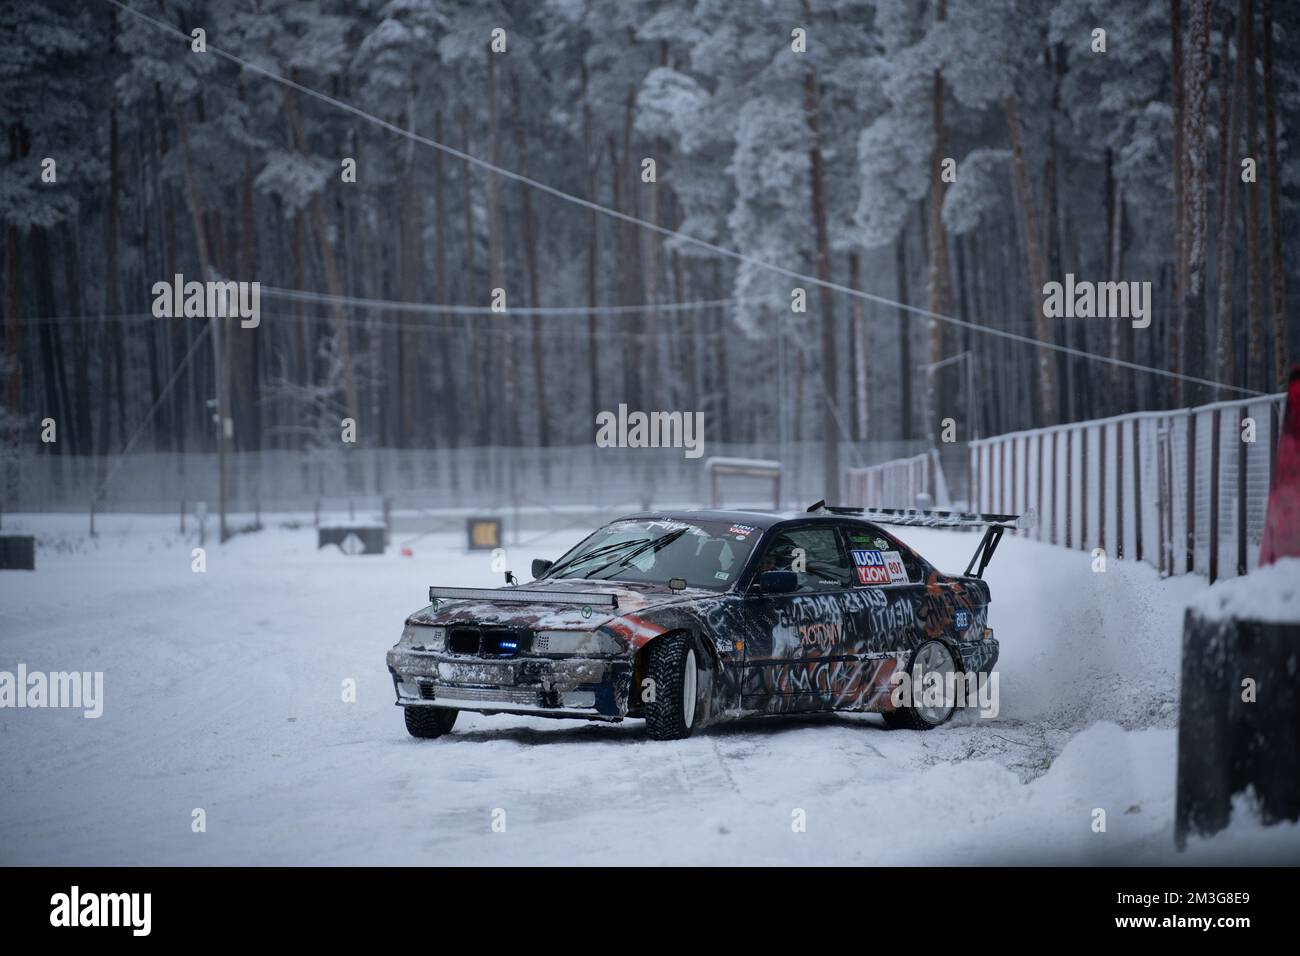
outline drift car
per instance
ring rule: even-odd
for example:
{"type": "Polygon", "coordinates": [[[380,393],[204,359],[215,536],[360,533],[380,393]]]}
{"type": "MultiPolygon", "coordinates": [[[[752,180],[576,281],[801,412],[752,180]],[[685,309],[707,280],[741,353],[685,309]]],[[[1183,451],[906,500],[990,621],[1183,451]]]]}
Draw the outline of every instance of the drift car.
{"type": "Polygon", "coordinates": [[[410,615],[387,661],[409,734],[426,739],[450,732],[460,710],[612,721],[642,717],[652,739],[680,739],[711,723],[759,715],[840,711],[880,712],[889,726],[926,730],[946,722],[956,707],[950,699],[933,706],[895,706],[890,692],[900,667],[919,685],[920,674],[988,674],[998,658],[998,644],[986,622],[990,593],[982,574],[1007,527],[1029,523],[1013,515],[827,508],[821,501],[806,513],[786,514],[714,510],[641,513],[606,524],[556,561],[534,560],[532,583],[495,589],[430,587],[430,605],[410,615]],[[986,529],[964,573],[946,576],[887,530],[887,525],[986,529]]]}

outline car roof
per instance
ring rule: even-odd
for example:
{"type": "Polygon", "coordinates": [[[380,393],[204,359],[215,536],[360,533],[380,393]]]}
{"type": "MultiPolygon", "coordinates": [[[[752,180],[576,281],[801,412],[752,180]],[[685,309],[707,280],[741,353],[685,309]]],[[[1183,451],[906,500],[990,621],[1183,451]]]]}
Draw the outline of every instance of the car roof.
{"type": "Polygon", "coordinates": [[[779,512],[723,509],[689,509],[685,510],[666,510],[642,512],[626,515],[616,520],[641,520],[650,519],[688,521],[720,521],[746,524],[764,530],[791,521],[815,521],[863,523],[860,519],[854,520],[849,516],[801,511],[783,511],[779,512]]]}

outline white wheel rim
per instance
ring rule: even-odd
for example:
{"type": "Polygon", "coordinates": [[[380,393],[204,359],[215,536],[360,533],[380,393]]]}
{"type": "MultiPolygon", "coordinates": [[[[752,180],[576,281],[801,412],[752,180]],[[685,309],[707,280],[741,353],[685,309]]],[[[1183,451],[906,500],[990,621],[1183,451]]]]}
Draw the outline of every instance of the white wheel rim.
{"type": "Polygon", "coordinates": [[[685,727],[689,729],[693,725],[693,721],[696,705],[697,678],[695,652],[690,648],[685,659],[682,696],[683,722],[685,727]]]}
{"type": "MultiPolygon", "coordinates": [[[[956,669],[952,656],[944,645],[938,642],[929,642],[920,649],[913,665],[913,695],[920,695],[924,689],[916,678],[918,674],[939,673],[943,679],[942,691],[946,695],[948,674],[956,669]]],[[[955,708],[955,702],[944,701],[938,706],[914,706],[914,709],[925,722],[933,726],[942,723],[955,708]]]]}

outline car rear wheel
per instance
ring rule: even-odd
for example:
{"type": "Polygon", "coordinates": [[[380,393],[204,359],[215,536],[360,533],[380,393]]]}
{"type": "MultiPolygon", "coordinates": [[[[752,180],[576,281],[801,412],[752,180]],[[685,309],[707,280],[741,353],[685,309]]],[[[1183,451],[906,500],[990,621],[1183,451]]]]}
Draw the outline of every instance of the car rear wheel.
{"type": "Polygon", "coordinates": [[[646,676],[652,681],[653,699],[646,703],[644,710],[649,737],[656,740],[682,739],[690,735],[695,725],[698,672],[694,643],[689,635],[679,634],[663,638],[652,644],[647,652],[646,676]]]}
{"type": "Polygon", "coordinates": [[[910,696],[915,706],[902,706],[893,711],[882,713],[886,725],[893,729],[930,730],[948,721],[955,711],[955,701],[947,699],[948,675],[956,672],[957,668],[951,651],[941,641],[927,641],[918,647],[913,655],[908,668],[910,696]],[[925,679],[923,675],[932,673],[940,674],[942,681],[943,699],[935,706],[924,706],[925,679]]]}
{"type": "Polygon", "coordinates": [[[459,711],[452,709],[408,706],[403,708],[406,728],[411,736],[424,739],[436,738],[450,732],[455,723],[459,711]]]}

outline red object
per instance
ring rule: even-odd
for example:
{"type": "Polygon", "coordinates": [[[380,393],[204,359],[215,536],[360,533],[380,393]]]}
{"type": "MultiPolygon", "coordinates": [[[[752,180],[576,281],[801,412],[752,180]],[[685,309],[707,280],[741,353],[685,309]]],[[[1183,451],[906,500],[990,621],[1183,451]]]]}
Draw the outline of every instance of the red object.
{"type": "Polygon", "coordinates": [[[1277,446],[1276,468],[1271,483],[1260,555],[1260,566],[1272,563],[1281,557],[1300,556],[1300,366],[1294,366],[1289,376],[1286,403],[1280,437],[1277,446]]]}
{"type": "Polygon", "coordinates": [[[413,557],[413,550],[408,547],[402,547],[401,550],[401,554],[406,557],[413,557]]]}

